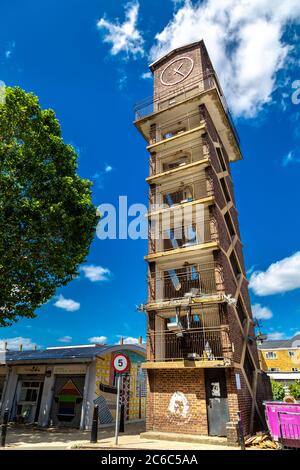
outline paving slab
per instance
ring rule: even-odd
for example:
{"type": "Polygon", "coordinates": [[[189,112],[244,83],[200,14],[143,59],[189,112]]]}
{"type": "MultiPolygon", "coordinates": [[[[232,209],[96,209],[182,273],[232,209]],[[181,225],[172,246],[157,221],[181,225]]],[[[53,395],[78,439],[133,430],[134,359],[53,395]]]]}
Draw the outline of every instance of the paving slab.
{"type": "Polygon", "coordinates": [[[171,433],[153,433],[145,433],[145,427],[144,423],[133,423],[125,425],[125,433],[120,433],[118,447],[114,443],[114,427],[102,428],[98,430],[98,444],[90,444],[90,432],[73,429],[62,429],[52,428],[42,429],[32,426],[25,426],[21,425],[13,426],[9,426],[7,434],[7,446],[4,450],[64,450],[68,449],[79,450],[139,450],[239,450],[238,448],[225,446],[218,440],[200,441],[195,438],[189,442],[183,442],[181,433],[175,436],[176,440],[172,440],[166,438],[171,433]]]}

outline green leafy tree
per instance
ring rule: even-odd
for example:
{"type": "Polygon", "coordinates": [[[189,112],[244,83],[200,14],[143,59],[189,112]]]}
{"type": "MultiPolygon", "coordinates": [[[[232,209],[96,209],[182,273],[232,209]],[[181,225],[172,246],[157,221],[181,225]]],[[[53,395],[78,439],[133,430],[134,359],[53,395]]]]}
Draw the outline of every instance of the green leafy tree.
{"type": "Polygon", "coordinates": [[[285,396],[285,392],[284,388],[282,384],[276,381],[271,379],[272,392],[274,400],[279,401],[283,400],[284,396],[285,396]]]}
{"type": "Polygon", "coordinates": [[[289,394],[293,396],[296,400],[300,400],[300,380],[296,380],[296,381],[289,385],[289,394]]]}
{"type": "Polygon", "coordinates": [[[91,201],[91,181],[80,178],[77,174],[77,154],[72,146],[64,143],[61,133],[60,125],[52,109],[42,110],[37,97],[17,88],[6,88],[4,102],[0,103],[0,326],[10,325],[20,317],[32,318],[36,309],[51,298],[59,286],[65,285],[78,274],[78,267],[86,258],[94,233],[98,218],[95,208],[91,201]]]}

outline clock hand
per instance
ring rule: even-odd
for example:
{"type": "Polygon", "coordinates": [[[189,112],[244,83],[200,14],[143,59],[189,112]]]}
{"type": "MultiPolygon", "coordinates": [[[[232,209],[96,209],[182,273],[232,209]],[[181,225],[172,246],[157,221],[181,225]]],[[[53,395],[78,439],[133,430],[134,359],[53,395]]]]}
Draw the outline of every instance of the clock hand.
{"type": "Polygon", "coordinates": [[[174,70],[174,76],[176,72],[177,73],[182,76],[184,77],[185,75],[177,69],[174,70]]]}

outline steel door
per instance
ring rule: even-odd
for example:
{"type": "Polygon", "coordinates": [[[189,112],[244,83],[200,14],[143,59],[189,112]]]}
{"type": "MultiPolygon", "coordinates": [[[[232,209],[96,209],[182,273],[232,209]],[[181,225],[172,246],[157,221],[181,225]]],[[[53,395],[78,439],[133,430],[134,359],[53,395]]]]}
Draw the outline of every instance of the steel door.
{"type": "Polygon", "coordinates": [[[224,369],[205,369],[205,376],[206,400],[207,406],[208,434],[214,436],[226,436],[226,424],[229,420],[228,406],[227,395],[226,378],[224,369]]]}

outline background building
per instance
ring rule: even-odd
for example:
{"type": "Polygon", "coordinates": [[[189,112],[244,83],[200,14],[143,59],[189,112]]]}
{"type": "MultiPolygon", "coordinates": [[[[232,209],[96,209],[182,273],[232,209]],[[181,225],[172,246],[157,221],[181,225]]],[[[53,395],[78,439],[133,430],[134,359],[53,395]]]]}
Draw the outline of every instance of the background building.
{"type": "Polygon", "coordinates": [[[99,425],[111,425],[115,419],[116,400],[115,389],[115,373],[112,367],[112,359],[114,354],[121,352],[125,353],[130,359],[130,371],[123,376],[122,387],[126,421],[133,421],[145,418],[145,403],[146,387],[145,378],[140,366],[145,359],[145,348],[141,345],[96,345],[91,345],[59,347],[48,348],[44,350],[24,351],[7,351],[2,354],[2,365],[0,365],[0,391],[1,417],[7,407],[9,411],[10,420],[22,423],[35,423],[43,427],[52,426],[61,426],[87,429],[91,427],[94,404],[99,404],[99,425]]]}
{"type": "Polygon", "coordinates": [[[261,366],[264,371],[266,371],[270,378],[282,383],[285,387],[285,388],[288,393],[288,386],[296,380],[300,380],[300,334],[299,334],[290,339],[284,340],[275,340],[265,341],[259,345],[261,366]]]}
{"type": "Polygon", "coordinates": [[[146,258],[149,265],[148,290],[148,302],[144,307],[148,315],[147,363],[143,365],[148,372],[147,430],[152,431],[191,433],[215,436],[226,436],[230,443],[237,443],[237,411],[241,412],[243,427],[246,434],[261,427],[264,421],[262,399],[271,398],[269,379],[260,368],[242,249],[230,164],[242,158],[238,136],[217,77],[204,45],[202,41],[174,50],[149,66],[154,76],[154,96],[136,105],[136,126],[146,140],[150,154],[149,197],[149,252],[146,258]]]}

